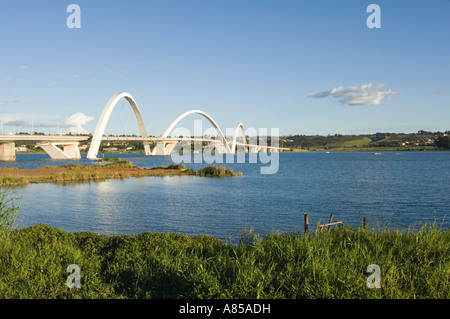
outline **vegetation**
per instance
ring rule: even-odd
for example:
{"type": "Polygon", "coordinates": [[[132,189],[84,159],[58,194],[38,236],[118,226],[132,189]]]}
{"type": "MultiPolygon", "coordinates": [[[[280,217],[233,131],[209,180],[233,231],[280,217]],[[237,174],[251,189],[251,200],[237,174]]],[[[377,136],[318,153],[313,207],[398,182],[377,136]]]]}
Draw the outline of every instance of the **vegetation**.
{"type": "Polygon", "coordinates": [[[386,231],[379,233],[362,229],[343,228],[305,236],[298,234],[271,234],[261,238],[254,234],[244,234],[243,238],[252,240],[225,243],[216,238],[204,235],[192,237],[176,233],[143,233],[134,236],[124,235],[106,236],[93,233],[70,233],[45,225],[38,225],[26,229],[2,231],[0,237],[0,298],[239,298],[338,298],[435,298],[449,299],[449,291],[449,231],[440,231],[434,226],[423,227],[417,232],[386,231]],[[375,263],[381,267],[381,289],[367,288],[367,280],[369,274],[365,272],[369,264],[375,263]],[[67,288],[66,283],[68,275],[66,268],[72,264],[79,265],[81,272],[81,288],[67,288]]]}
{"type": "Polygon", "coordinates": [[[0,231],[7,231],[16,229],[18,220],[18,215],[21,207],[16,204],[17,198],[15,194],[14,190],[7,188],[0,190],[0,231]]]}
{"type": "Polygon", "coordinates": [[[168,169],[172,170],[175,169],[180,170],[184,170],[186,169],[185,165],[181,164],[170,164],[170,165],[166,167],[167,166],[161,166],[153,167],[153,169],[168,169]]]}
{"type": "Polygon", "coordinates": [[[233,176],[242,175],[242,173],[238,173],[238,174],[234,173],[230,168],[226,168],[222,166],[221,167],[215,166],[217,165],[213,165],[201,169],[197,171],[190,170],[189,169],[188,174],[193,175],[207,177],[228,177],[233,176]]]}
{"type": "Polygon", "coordinates": [[[98,161],[102,164],[94,165],[83,164],[85,165],[75,164],[56,166],[46,166],[34,169],[6,168],[0,168],[0,187],[20,185],[25,185],[31,183],[73,183],[78,182],[101,181],[111,179],[134,177],[180,175],[189,175],[219,177],[237,176],[243,173],[235,174],[231,169],[219,168],[215,166],[205,167],[197,172],[191,169],[187,169],[183,164],[172,164],[168,166],[159,166],[151,169],[143,168],[133,165],[130,161],[122,160],[119,158],[106,158],[98,161]]]}
{"type": "Polygon", "coordinates": [[[441,136],[437,139],[436,144],[440,149],[450,150],[450,136],[448,135],[446,136],[441,136]]]}
{"type": "MultiPolygon", "coordinates": [[[[345,151],[406,151],[415,150],[419,151],[434,150],[450,150],[450,131],[440,132],[441,131],[433,132],[421,130],[416,133],[400,133],[380,132],[373,134],[345,135],[337,134],[324,136],[318,135],[291,135],[281,137],[279,141],[281,147],[289,148],[293,151],[318,151],[322,150],[345,151]]],[[[140,153],[144,152],[144,147],[142,141],[118,141],[114,142],[101,142],[99,150],[100,153],[140,153]]],[[[23,142],[23,146],[27,149],[26,153],[46,153],[40,148],[36,147],[34,143],[23,142]]],[[[191,143],[191,151],[194,151],[194,143],[191,143]]],[[[155,147],[154,143],[150,143],[151,150],[155,147]]],[[[81,151],[86,153],[88,148],[84,148],[81,151]]],[[[90,139],[85,143],[89,147],[90,139]]],[[[268,144],[271,143],[270,137],[268,137],[268,144]]],[[[202,143],[203,147],[209,143],[202,143]]],[[[22,132],[18,134],[28,134],[22,132]]]]}
{"type": "Polygon", "coordinates": [[[314,135],[316,136],[295,135],[282,138],[280,146],[290,148],[294,150],[308,150],[317,151],[322,150],[345,151],[373,151],[382,150],[386,151],[415,150],[423,151],[428,150],[450,149],[448,133],[436,132],[430,132],[421,130],[416,133],[381,133],[362,135],[343,135],[339,134],[324,136],[314,135]]]}

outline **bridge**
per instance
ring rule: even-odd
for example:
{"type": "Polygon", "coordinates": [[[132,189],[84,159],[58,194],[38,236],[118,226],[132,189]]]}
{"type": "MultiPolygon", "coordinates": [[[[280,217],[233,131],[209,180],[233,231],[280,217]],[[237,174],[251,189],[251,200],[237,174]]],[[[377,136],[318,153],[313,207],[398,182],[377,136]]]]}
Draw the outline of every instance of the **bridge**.
{"type": "MultiPolygon", "coordinates": [[[[206,113],[200,110],[191,110],[183,113],[176,117],[160,137],[148,137],[140,111],[136,102],[132,96],[128,93],[118,93],[110,98],[103,110],[91,140],[87,157],[89,159],[96,159],[98,154],[101,141],[142,141],[144,145],[144,149],[145,155],[164,156],[170,155],[177,143],[190,141],[205,142],[209,143],[214,146],[216,152],[230,154],[234,154],[241,149],[245,152],[278,152],[288,150],[288,148],[282,148],[277,146],[247,143],[244,127],[242,123],[238,123],[235,128],[231,141],[228,141],[220,128],[213,118],[206,113]],[[137,121],[141,135],[140,137],[104,136],[104,132],[112,112],[119,101],[123,98],[127,100],[133,111],[137,121]],[[202,116],[210,122],[216,131],[219,139],[209,139],[201,137],[169,137],[170,134],[181,120],[192,114],[197,114],[202,116]],[[236,141],[240,131],[243,139],[243,143],[236,141]],[[151,151],[150,144],[151,142],[157,144],[151,151]]],[[[15,160],[15,143],[20,141],[25,142],[34,142],[38,146],[45,150],[53,159],[80,159],[79,142],[88,140],[90,136],[44,135],[0,135],[0,161],[11,161],[15,160]]]]}
{"type": "Polygon", "coordinates": [[[15,161],[15,142],[32,142],[43,149],[54,159],[76,159],[81,158],[79,148],[79,142],[89,139],[89,136],[52,135],[11,135],[0,135],[0,161],[15,161]],[[62,146],[62,150],[59,146],[62,146]]]}

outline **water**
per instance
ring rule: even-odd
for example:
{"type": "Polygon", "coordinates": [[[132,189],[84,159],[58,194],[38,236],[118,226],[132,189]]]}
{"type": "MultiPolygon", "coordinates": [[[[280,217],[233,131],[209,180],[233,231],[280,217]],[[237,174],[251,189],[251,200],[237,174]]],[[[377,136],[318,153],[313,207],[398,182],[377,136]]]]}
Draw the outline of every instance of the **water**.
{"type": "MultiPolygon", "coordinates": [[[[330,153],[280,153],[279,172],[273,175],[260,175],[260,164],[223,164],[237,172],[243,172],[243,176],[228,178],[212,178],[189,176],[150,177],[66,185],[44,184],[33,184],[17,189],[22,205],[21,215],[24,227],[44,223],[69,231],[90,231],[105,234],[136,234],[146,231],[181,232],[191,235],[206,234],[225,239],[230,237],[239,238],[242,232],[251,228],[260,233],[279,231],[304,231],[304,212],[309,213],[311,226],[315,228],[318,222],[327,222],[331,212],[336,222],[340,220],[349,225],[359,226],[365,216],[371,226],[407,229],[412,225],[419,226],[426,222],[433,222],[435,217],[444,229],[450,225],[446,217],[450,211],[450,152],[383,152],[376,154],[369,152],[334,152],[330,153]]],[[[18,155],[15,163],[1,163],[0,166],[15,166],[25,168],[73,163],[74,161],[53,161],[46,155],[18,155]]],[[[172,164],[170,157],[149,157],[126,154],[118,154],[139,166],[149,167],[172,164]]],[[[195,170],[208,164],[185,164],[195,170]]],[[[85,158],[75,162],[82,164],[91,162],[85,158]]]]}

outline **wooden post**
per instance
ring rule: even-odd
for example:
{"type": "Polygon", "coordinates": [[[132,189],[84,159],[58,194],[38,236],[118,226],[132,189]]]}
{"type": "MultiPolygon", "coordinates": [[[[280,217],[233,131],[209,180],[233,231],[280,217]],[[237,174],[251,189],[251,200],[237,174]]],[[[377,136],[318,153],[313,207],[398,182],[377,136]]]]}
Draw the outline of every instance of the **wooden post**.
{"type": "MultiPolygon", "coordinates": [[[[328,224],[332,224],[331,223],[333,218],[333,213],[331,213],[330,216],[328,224]]],[[[328,225],[328,228],[326,229],[330,229],[330,225],[328,225]]]]}
{"type": "Polygon", "coordinates": [[[306,213],[304,213],[304,224],[305,234],[308,233],[309,229],[309,215],[306,213]]]}
{"type": "Polygon", "coordinates": [[[363,228],[366,229],[366,216],[364,216],[363,221],[363,228]]]}

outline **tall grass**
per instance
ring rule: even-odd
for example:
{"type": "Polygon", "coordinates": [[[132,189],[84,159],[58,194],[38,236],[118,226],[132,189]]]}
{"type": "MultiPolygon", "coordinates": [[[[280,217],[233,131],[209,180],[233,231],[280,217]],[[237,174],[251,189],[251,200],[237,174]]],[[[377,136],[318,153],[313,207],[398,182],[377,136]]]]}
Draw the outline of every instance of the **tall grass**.
{"type": "Polygon", "coordinates": [[[274,233],[263,236],[250,231],[244,233],[238,242],[231,241],[224,242],[216,238],[204,235],[192,237],[176,233],[156,233],[146,232],[136,235],[122,235],[108,236],[91,233],[69,233],[43,224],[24,229],[9,231],[11,235],[0,239],[0,298],[251,298],[359,298],[437,298],[448,299],[450,295],[449,281],[450,277],[450,234],[448,230],[442,230],[435,224],[428,224],[416,231],[383,230],[379,231],[347,227],[304,235],[297,233],[274,233]],[[81,269],[81,289],[69,289],[65,284],[68,274],[65,270],[69,264],[78,264],[81,269]],[[381,288],[368,288],[367,283],[368,274],[366,270],[370,263],[379,265],[381,272],[381,288]]]}
{"type": "Polygon", "coordinates": [[[0,232],[8,231],[16,229],[19,225],[20,219],[19,220],[20,205],[17,204],[18,198],[14,189],[10,188],[0,188],[0,232]]]}

